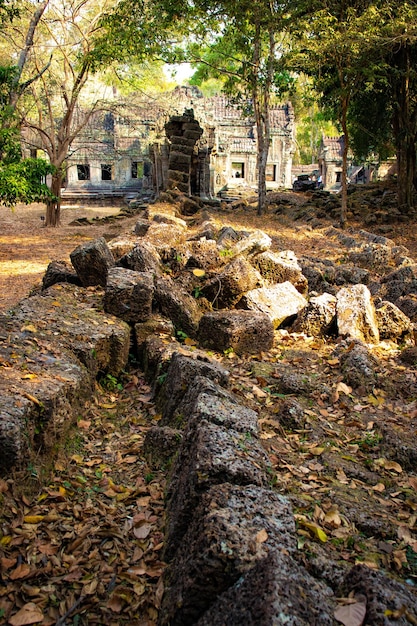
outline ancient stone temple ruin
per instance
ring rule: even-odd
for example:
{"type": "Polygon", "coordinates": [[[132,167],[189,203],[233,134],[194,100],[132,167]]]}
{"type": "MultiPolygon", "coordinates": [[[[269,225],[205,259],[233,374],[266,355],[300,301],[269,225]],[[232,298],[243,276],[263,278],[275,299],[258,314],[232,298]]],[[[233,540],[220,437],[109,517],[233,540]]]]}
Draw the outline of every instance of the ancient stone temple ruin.
{"type": "MultiPolygon", "coordinates": [[[[224,96],[204,97],[196,87],[179,87],[171,94],[169,106],[160,107],[153,102],[143,103],[136,110],[135,119],[120,115],[94,116],[84,135],[79,136],[68,159],[66,183],[63,196],[103,197],[108,196],[131,197],[143,190],[157,195],[162,191],[176,188],[186,194],[211,197],[223,190],[242,186],[257,189],[257,151],[256,128],[254,119],[244,114],[224,96]]],[[[271,139],[266,176],[268,189],[291,187],[292,156],[294,149],[294,114],[291,104],[273,106],[270,111],[271,139]]]]}

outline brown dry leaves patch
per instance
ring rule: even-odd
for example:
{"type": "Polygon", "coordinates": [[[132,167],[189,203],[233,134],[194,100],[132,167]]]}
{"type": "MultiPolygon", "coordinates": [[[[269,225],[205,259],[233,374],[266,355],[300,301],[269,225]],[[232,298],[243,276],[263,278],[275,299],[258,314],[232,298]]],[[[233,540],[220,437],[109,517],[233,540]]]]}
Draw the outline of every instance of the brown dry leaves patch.
{"type": "MultiPolygon", "coordinates": [[[[346,566],[361,562],[374,569],[385,569],[417,586],[417,473],[407,473],[397,461],[387,458],[381,450],[382,437],[379,428],[380,423],[399,423],[401,416],[408,422],[417,416],[417,401],[390,397],[381,389],[374,389],[372,393],[354,390],[343,382],[338,359],[334,358],[332,345],[320,339],[279,331],[275,349],[250,358],[240,358],[232,353],[223,358],[231,374],[231,388],[244,402],[258,413],[262,440],[271,461],[271,483],[290,498],[294,508],[298,537],[299,558],[308,568],[310,560],[325,557],[346,566]],[[304,393],[279,393],[276,384],[283,367],[288,371],[301,367],[314,382],[314,389],[304,393]],[[284,402],[297,400],[303,411],[302,423],[293,428],[282,427],[279,416],[284,402]]],[[[382,370],[389,363],[392,373],[403,368],[381,349],[379,366],[382,370]]]]}
{"type": "MultiPolygon", "coordinates": [[[[21,475],[9,480],[0,480],[2,511],[0,519],[0,560],[2,584],[0,588],[0,622],[16,626],[35,623],[45,626],[69,624],[132,624],[151,626],[155,625],[163,589],[161,576],[165,564],[161,561],[164,477],[150,472],[141,453],[143,438],[153,419],[154,409],[150,402],[150,390],[139,373],[131,372],[122,389],[107,390],[99,386],[92,408],[83,416],[56,460],[48,481],[41,486],[33,475],[31,491],[22,490],[21,475]]],[[[114,380],[104,379],[107,386],[113,386],[114,380]]]]}

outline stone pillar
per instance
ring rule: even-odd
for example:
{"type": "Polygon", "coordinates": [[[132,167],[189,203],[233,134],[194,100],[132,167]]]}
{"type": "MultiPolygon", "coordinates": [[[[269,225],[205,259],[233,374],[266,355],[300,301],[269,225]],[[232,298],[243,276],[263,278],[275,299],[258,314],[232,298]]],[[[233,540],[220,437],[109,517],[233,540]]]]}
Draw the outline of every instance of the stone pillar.
{"type": "Polygon", "coordinates": [[[168,173],[167,188],[172,189],[176,188],[187,195],[191,195],[191,186],[190,182],[191,178],[192,159],[195,149],[196,143],[204,132],[195,118],[192,110],[186,110],[182,116],[172,116],[165,126],[166,135],[170,142],[170,146],[168,164],[168,173]]]}

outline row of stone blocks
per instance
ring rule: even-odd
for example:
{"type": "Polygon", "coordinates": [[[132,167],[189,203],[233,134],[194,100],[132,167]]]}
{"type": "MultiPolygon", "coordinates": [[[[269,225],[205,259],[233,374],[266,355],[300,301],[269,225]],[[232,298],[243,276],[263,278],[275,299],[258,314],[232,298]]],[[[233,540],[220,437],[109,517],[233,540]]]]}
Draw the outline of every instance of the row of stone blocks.
{"type": "MultiPolygon", "coordinates": [[[[367,599],[367,624],[387,624],[387,614],[413,602],[414,597],[405,586],[361,565],[339,570],[336,564],[326,563],[326,571],[311,574],[300,564],[293,513],[289,501],[271,484],[272,476],[268,458],[260,442],[257,413],[240,403],[237,397],[227,389],[229,374],[219,363],[198,352],[193,355],[170,351],[159,337],[161,361],[169,353],[163,369],[164,384],[156,388],[156,400],[162,415],[159,425],[148,432],[144,449],[150,464],[170,466],[166,505],[166,522],[164,556],[168,564],[164,577],[164,592],[158,626],[282,626],[324,626],[338,623],[334,616],[338,596],[347,597],[349,593],[362,594],[367,599]]],[[[151,376],[162,370],[154,363],[155,346],[150,337],[148,341],[153,367],[148,372],[151,376]]]]}
{"type": "Polygon", "coordinates": [[[8,475],[14,467],[21,468],[30,464],[41,465],[52,454],[60,440],[64,438],[78,415],[82,415],[91,400],[97,376],[119,375],[126,365],[130,348],[131,328],[123,321],[102,312],[101,297],[94,289],[85,289],[69,284],[57,284],[43,292],[23,300],[7,315],[0,316],[0,475],[8,475]]]}

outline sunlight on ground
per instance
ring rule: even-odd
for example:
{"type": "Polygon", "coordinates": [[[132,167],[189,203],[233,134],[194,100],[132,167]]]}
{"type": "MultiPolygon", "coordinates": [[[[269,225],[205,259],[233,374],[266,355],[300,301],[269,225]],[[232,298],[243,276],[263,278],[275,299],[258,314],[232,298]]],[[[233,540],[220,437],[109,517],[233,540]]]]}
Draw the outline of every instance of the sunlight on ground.
{"type": "Polygon", "coordinates": [[[13,276],[18,276],[22,274],[37,274],[45,272],[46,267],[49,261],[45,261],[45,263],[31,262],[26,261],[22,260],[15,260],[13,261],[6,261],[0,262],[0,274],[4,275],[13,276]]]}

